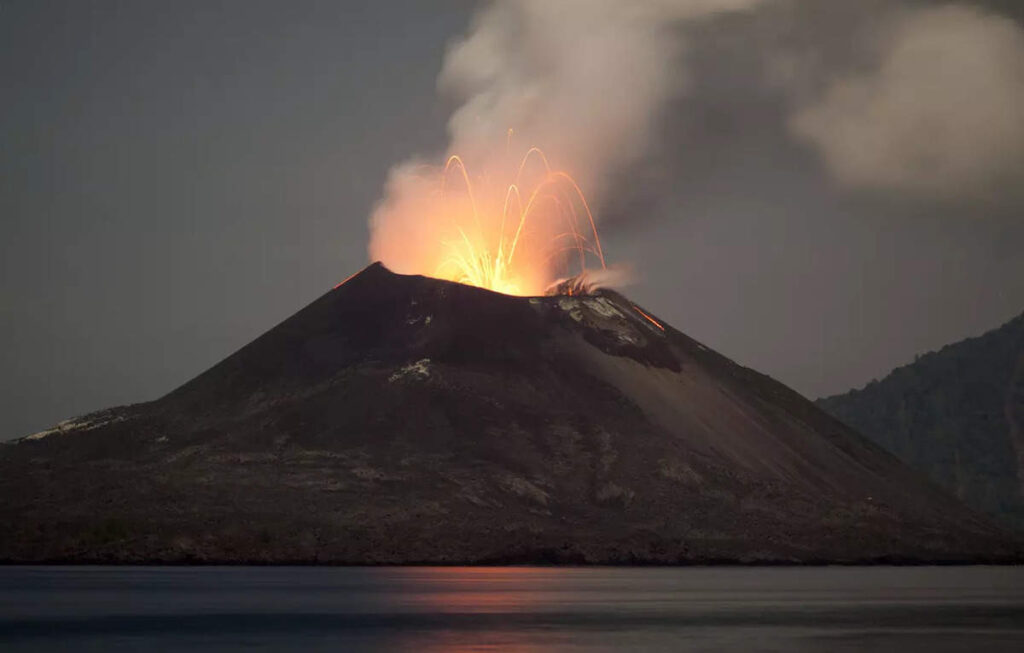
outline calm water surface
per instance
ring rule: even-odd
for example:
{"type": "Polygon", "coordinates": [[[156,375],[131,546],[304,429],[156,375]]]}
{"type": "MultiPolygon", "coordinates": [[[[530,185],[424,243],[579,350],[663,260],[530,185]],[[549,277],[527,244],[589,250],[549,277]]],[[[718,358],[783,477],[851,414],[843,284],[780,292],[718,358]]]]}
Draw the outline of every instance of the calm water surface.
{"type": "Polygon", "coordinates": [[[712,651],[1024,651],[1024,567],[886,568],[318,568],[0,567],[0,651],[216,650],[577,651],[583,650],[712,651]]]}

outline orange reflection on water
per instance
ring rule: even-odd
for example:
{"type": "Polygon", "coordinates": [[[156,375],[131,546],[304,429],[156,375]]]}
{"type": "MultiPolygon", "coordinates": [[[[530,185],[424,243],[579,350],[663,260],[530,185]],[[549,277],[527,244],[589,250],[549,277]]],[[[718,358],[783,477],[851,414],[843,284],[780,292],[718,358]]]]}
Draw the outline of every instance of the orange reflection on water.
{"type": "Polygon", "coordinates": [[[544,611],[546,606],[558,606],[557,596],[560,585],[559,578],[566,573],[565,569],[526,567],[426,567],[409,570],[410,580],[416,587],[413,595],[415,604],[443,612],[499,612],[544,611]]]}
{"type": "Polygon", "coordinates": [[[528,624],[538,615],[564,610],[569,593],[563,587],[566,576],[572,573],[571,569],[523,567],[423,567],[403,569],[402,580],[406,587],[406,607],[418,613],[438,613],[452,615],[477,615],[481,621],[469,627],[463,621],[461,626],[450,629],[438,629],[411,634],[410,650],[450,653],[489,651],[528,653],[550,650],[550,646],[536,644],[536,640],[549,641],[552,634],[543,635],[528,624]],[[508,615],[507,621],[500,615],[508,615]]]}

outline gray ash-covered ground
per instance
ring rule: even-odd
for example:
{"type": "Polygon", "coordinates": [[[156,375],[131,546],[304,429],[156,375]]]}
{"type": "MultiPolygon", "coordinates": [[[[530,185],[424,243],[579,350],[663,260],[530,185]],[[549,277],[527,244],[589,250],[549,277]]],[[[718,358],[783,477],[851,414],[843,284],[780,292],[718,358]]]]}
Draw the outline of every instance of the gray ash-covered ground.
{"type": "Polygon", "coordinates": [[[156,401],[93,413],[0,448],[0,561],[427,563],[546,562],[604,563],[958,561],[1009,560],[1020,556],[1020,543],[791,390],[700,345],[611,290],[582,296],[512,297],[435,279],[396,275],[376,263],[203,374],[156,401]]]}

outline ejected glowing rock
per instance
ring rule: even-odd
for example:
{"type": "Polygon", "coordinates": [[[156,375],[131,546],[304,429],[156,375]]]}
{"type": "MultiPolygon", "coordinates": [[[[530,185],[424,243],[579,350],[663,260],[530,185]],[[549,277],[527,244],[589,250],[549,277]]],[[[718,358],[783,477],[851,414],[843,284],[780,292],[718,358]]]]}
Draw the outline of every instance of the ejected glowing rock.
{"type": "Polygon", "coordinates": [[[515,297],[428,277],[396,275],[375,263],[201,375],[158,400],[87,416],[0,449],[0,560],[273,561],[377,563],[521,561],[608,562],[951,560],[1007,559],[1019,553],[1007,536],[793,391],[702,346],[616,292],[590,288],[585,294],[515,297]]]}
{"type": "Polygon", "coordinates": [[[416,166],[416,172],[393,179],[388,198],[375,211],[370,247],[371,255],[388,263],[397,271],[427,275],[517,296],[540,294],[560,276],[586,275],[588,259],[597,272],[609,274],[592,211],[581,188],[569,173],[552,167],[543,151],[533,146],[519,159],[506,152],[506,156],[493,158],[490,165],[473,176],[461,157],[452,154],[443,167],[416,166]]]}

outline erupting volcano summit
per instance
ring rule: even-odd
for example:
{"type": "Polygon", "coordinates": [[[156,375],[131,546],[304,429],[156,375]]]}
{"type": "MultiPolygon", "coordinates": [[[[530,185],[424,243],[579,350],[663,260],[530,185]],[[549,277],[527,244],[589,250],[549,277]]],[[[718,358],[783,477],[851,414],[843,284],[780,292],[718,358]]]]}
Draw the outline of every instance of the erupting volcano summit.
{"type": "Polygon", "coordinates": [[[444,280],[395,274],[375,263],[206,372],[156,401],[97,412],[0,447],[0,559],[8,561],[170,561],[366,563],[838,561],[1007,559],[1019,554],[1005,534],[786,387],[711,351],[614,291],[599,290],[580,296],[514,297],[444,280]]]}

